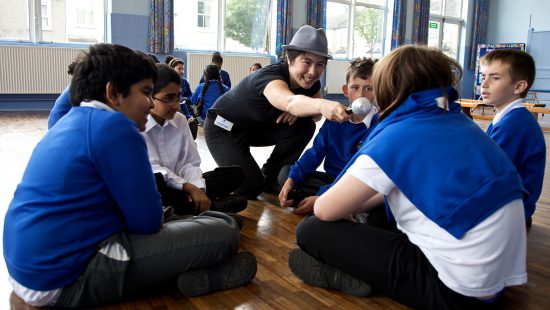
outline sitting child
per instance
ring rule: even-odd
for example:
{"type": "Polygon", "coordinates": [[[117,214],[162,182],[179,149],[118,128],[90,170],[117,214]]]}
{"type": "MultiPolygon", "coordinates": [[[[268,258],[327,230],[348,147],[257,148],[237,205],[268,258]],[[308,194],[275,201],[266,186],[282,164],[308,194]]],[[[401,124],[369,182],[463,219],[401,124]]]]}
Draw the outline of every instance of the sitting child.
{"type": "Polygon", "coordinates": [[[147,55],[118,45],[99,44],[91,46],[76,65],[70,87],[73,108],[50,129],[34,149],[22,179],[15,192],[4,220],[4,256],[14,293],[32,306],[89,307],[139,297],[162,285],[175,283],[184,295],[199,295],[218,289],[226,289],[250,283],[256,271],[256,260],[251,253],[237,253],[240,235],[236,221],[223,213],[208,211],[200,216],[162,224],[163,209],[148,159],[145,141],[139,132],[145,130],[148,114],[153,105],[150,93],[158,73],[155,66],[147,55]]]}
{"type": "Polygon", "coordinates": [[[193,106],[194,113],[200,124],[202,125],[206,117],[207,112],[219,97],[230,89],[222,83],[218,67],[214,64],[210,64],[206,66],[203,74],[205,81],[197,86],[191,99],[193,106]]]}
{"type": "MultiPolygon", "coordinates": [[[[350,122],[340,123],[326,120],[315,137],[312,147],[306,151],[292,167],[288,165],[283,167],[278,177],[278,182],[283,185],[278,197],[282,207],[297,206],[294,212],[300,214],[307,214],[313,212],[313,205],[318,196],[326,190],[360,147],[367,135],[377,123],[376,108],[374,106],[369,114],[353,114],[350,122]],[[323,161],[325,172],[316,171],[323,161]]],[[[374,96],[370,79],[375,61],[371,59],[359,58],[351,62],[346,74],[346,84],[341,87],[350,104],[358,98],[363,97],[373,102],[374,96]]]]}
{"type": "Polygon", "coordinates": [[[409,307],[424,309],[477,309],[495,301],[507,287],[526,283],[526,230],[522,220],[524,189],[516,169],[506,155],[479,127],[462,113],[454,86],[458,83],[462,70],[455,60],[434,49],[421,46],[403,46],[394,50],[375,65],[371,80],[380,112],[379,121],[359,151],[350,161],[331,188],[318,198],[314,206],[314,216],[307,216],[296,228],[298,249],[292,250],[289,257],[290,268],[304,282],[320,287],[337,289],[347,293],[364,296],[370,294],[371,288],[409,307]],[[373,225],[363,225],[347,220],[385,200],[399,231],[389,231],[373,225]]]}
{"type": "Polygon", "coordinates": [[[190,86],[188,82],[184,77],[184,63],[181,59],[168,55],[166,59],[170,59],[168,63],[169,67],[175,70],[179,76],[181,81],[181,90],[179,98],[181,112],[185,115],[188,121],[191,132],[194,140],[196,139],[198,130],[198,123],[189,110],[190,106],[188,105],[189,99],[193,94],[190,89],[190,86]]]}
{"type": "Polygon", "coordinates": [[[242,184],[244,178],[242,170],[237,166],[216,168],[214,171],[202,173],[200,166],[201,160],[196,146],[190,134],[185,116],[179,113],[179,108],[180,78],[176,72],[164,64],[157,65],[158,77],[153,87],[152,94],[155,105],[150,114],[143,135],[146,142],[150,161],[157,180],[157,185],[163,201],[163,205],[173,207],[175,212],[179,214],[198,214],[207,210],[230,212],[240,212],[246,208],[247,202],[245,196],[231,196],[230,194],[242,184]]]}
{"type": "Polygon", "coordinates": [[[546,156],[546,149],[545,140],[541,129],[537,121],[527,109],[523,106],[522,102],[535,79],[535,64],[533,59],[527,52],[512,50],[495,50],[484,56],[480,61],[482,76],[481,93],[484,104],[493,105],[497,112],[487,130],[487,134],[503,149],[513,162],[521,177],[524,186],[528,193],[524,198],[525,217],[527,225],[531,225],[531,218],[535,211],[537,201],[541,194],[544,176],[546,156]]]}

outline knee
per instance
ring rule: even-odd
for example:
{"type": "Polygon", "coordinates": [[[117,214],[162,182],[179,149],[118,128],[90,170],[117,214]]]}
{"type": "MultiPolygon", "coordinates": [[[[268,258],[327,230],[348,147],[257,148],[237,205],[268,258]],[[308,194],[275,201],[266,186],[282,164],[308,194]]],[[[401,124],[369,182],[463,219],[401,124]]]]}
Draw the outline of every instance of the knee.
{"type": "Polygon", "coordinates": [[[318,239],[322,231],[320,231],[322,223],[321,221],[317,219],[314,215],[309,215],[304,218],[298,225],[296,228],[296,234],[297,244],[302,248],[313,243],[317,239],[318,239]]]}

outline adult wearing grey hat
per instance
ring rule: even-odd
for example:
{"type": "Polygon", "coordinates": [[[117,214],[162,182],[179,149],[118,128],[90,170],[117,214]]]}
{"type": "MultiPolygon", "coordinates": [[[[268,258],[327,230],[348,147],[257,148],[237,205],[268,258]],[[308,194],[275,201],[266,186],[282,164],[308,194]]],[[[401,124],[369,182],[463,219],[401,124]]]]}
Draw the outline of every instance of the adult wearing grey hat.
{"type": "Polygon", "coordinates": [[[327,39],[324,30],[305,25],[297,31],[289,45],[283,45],[284,52],[284,60],[263,68],[254,74],[247,76],[236,86],[219,98],[207,114],[204,129],[207,146],[219,166],[238,165],[244,170],[245,180],[237,192],[251,198],[256,198],[265,188],[278,193],[277,175],[282,166],[295,163],[315,132],[314,117],[317,121],[323,116],[332,121],[346,122],[350,117],[342,103],[321,99],[321,85],[319,81],[329,58],[327,39]],[[261,170],[250,152],[250,146],[271,146],[276,146],[261,170]]]}

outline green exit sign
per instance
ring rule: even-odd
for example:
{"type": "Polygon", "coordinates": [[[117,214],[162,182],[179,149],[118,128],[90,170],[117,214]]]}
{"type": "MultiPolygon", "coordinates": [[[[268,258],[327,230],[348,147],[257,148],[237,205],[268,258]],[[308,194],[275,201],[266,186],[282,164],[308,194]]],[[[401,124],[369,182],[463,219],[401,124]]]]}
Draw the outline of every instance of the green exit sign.
{"type": "Polygon", "coordinates": [[[438,29],[438,23],[436,22],[429,22],[429,28],[434,29],[438,29]]]}

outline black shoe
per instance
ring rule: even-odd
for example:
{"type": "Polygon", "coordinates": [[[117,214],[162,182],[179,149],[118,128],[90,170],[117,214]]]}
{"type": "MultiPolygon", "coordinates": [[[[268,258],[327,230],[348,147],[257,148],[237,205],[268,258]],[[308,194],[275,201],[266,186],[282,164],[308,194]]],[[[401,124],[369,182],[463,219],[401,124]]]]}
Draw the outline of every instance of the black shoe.
{"type": "Polygon", "coordinates": [[[289,260],[289,267],[294,274],[304,282],[317,287],[335,289],[351,295],[360,296],[368,296],[371,291],[370,285],[338,269],[317,260],[300,249],[294,249],[290,251],[289,260]]]}
{"type": "Polygon", "coordinates": [[[220,290],[224,290],[234,288],[245,285],[251,282],[255,275],[257,270],[257,262],[255,256],[249,252],[240,252],[225,262],[219,265],[213,267],[190,271],[182,273],[178,278],[178,288],[181,293],[187,296],[197,296],[220,290]]]}
{"type": "Polygon", "coordinates": [[[234,219],[237,224],[239,228],[239,230],[242,230],[243,224],[243,219],[238,214],[230,212],[225,212],[223,213],[234,219]]]}
{"type": "Polygon", "coordinates": [[[226,197],[217,199],[212,201],[210,208],[210,210],[214,211],[225,212],[230,212],[237,213],[246,209],[247,205],[247,200],[245,196],[239,195],[233,195],[226,197]]]}
{"type": "Polygon", "coordinates": [[[287,200],[293,200],[293,203],[291,207],[296,208],[297,208],[300,202],[306,197],[304,193],[300,190],[296,188],[292,188],[290,192],[287,195],[287,200]]]}

